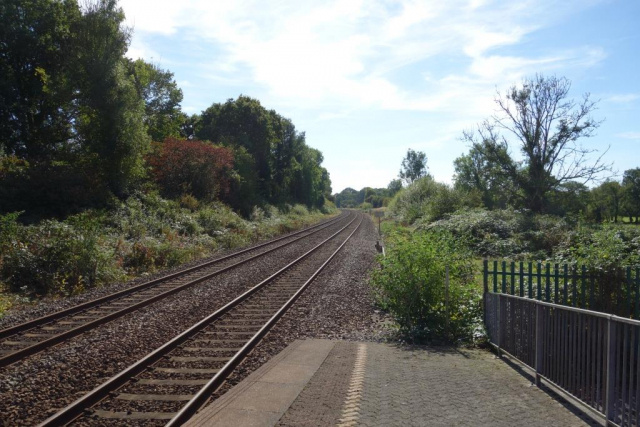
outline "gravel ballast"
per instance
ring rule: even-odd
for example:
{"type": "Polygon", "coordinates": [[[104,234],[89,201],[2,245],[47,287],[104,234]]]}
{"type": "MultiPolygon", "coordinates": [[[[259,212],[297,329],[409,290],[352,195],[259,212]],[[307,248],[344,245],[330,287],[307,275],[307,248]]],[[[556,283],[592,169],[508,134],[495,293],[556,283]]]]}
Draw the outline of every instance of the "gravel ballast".
{"type": "Polygon", "coordinates": [[[58,346],[0,370],[0,410],[3,425],[34,425],[103,382],[215,310],[260,280],[267,277],[339,229],[341,225],[333,225],[309,239],[304,239],[293,245],[226,273],[93,330],[58,346]]]}

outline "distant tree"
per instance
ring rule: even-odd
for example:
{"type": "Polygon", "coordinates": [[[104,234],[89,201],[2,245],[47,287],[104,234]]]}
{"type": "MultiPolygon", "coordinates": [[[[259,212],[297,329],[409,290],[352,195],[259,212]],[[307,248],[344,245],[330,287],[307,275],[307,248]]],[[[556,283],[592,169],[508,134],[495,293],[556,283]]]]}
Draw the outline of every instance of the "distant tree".
{"type": "Polygon", "coordinates": [[[531,79],[525,78],[520,86],[512,86],[503,97],[499,92],[495,101],[500,111],[489,120],[485,121],[478,129],[479,138],[472,132],[464,132],[464,139],[474,144],[480,144],[487,162],[497,165],[502,175],[515,183],[515,195],[521,198],[524,206],[535,212],[546,211],[549,193],[565,182],[577,180],[586,183],[595,179],[604,172],[610,171],[610,165],[602,163],[602,154],[592,162],[588,159],[594,151],[582,147],[577,140],[590,137],[601,123],[589,117],[597,104],[589,99],[589,94],[585,94],[580,104],[567,99],[571,85],[567,78],[547,77],[537,75],[531,79]],[[498,134],[501,129],[514,136],[523,156],[523,161],[515,161],[508,152],[509,143],[505,137],[498,134]]]}
{"type": "Polygon", "coordinates": [[[549,197],[550,205],[549,212],[558,215],[577,215],[581,213],[587,214],[592,203],[591,198],[591,193],[588,187],[584,184],[574,181],[569,181],[562,184],[556,189],[550,193],[549,197]]]}
{"type": "Polygon", "coordinates": [[[622,198],[622,188],[619,182],[610,180],[607,180],[599,186],[593,189],[593,203],[599,211],[600,216],[604,219],[615,222],[618,222],[622,198]]]}
{"type": "Polygon", "coordinates": [[[624,195],[623,194],[625,210],[632,220],[635,215],[635,222],[638,223],[640,215],[640,168],[626,170],[624,173],[622,183],[624,195]]]}
{"type": "Polygon", "coordinates": [[[427,158],[425,153],[408,149],[407,153],[402,162],[402,167],[399,173],[400,178],[409,184],[422,177],[427,175],[427,158]]]}
{"type": "Polygon", "coordinates": [[[392,197],[397,193],[403,188],[401,179],[392,179],[388,185],[387,190],[388,188],[389,197],[392,197]]]}
{"type": "Polygon", "coordinates": [[[183,93],[173,78],[173,73],[160,69],[157,65],[148,63],[141,59],[129,62],[138,93],[145,103],[145,109],[144,122],[147,127],[147,131],[153,141],[162,141],[168,137],[180,137],[181,129],[187,117],[180,109],[180,103],[183,98],[183,93]]]}
{"type": "MultiPolygon", "coordinates": [[[[512,195],[514,191],[512,181],[501,172],[499,165],[495,162],[490,161],[489,157],[485,155],[486,146],[488,142],[485,141],[473,143],[468,154],[461,156],[454,161],[455,174],[454,178],[455,188],[461,190],[469,192],[476,192],[479,194],[483,204],[489,209],[506,207],[512,200],[512,195]]],[[[505,148],[496,148],[496,156],[500,158],[504,158],[508,156],[505,148]]]]}

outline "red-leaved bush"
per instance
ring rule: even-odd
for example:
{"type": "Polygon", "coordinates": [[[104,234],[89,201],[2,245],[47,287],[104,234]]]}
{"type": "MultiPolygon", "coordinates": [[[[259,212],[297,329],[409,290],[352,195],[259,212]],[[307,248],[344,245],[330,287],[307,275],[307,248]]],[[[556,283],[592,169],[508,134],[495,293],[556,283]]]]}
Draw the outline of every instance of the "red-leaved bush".
{"type": "Polygon", "coordinates": [[[210,200],[227,195],[230,189],[231,179],[234,162],[233,154],[230,149],[202,141],[194,140],[184,140],[173,138],[168,138],[162,143],[154,143],[152,153],[146,158],[152,170],[151,174],[153,178],[167,197],[175,198],[185,194],[190,194],[201,200],[210,200]]]}

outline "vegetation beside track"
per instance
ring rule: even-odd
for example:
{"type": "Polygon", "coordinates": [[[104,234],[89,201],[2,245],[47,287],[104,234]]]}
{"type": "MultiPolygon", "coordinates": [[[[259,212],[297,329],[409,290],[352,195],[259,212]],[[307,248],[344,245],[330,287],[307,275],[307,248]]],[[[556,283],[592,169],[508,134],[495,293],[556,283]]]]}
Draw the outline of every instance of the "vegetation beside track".
{"type": "Polygon", "coordinates": [[[18,222],[16,214],[0,216],[0,278],[3,288],[0,298],[0,313],[16,303],[22,303],[45,295],[62,296],[77,294],[87,289],[172,267],[224,250],[243,246],[306,226],[336,212],[329,202],[321,209],[310,210],[302,205],[284,205],[280,208],[268,205],[254,208],[249,218],[245,219],[220,202],[202,203],[191,197],[183,197],[179,200],[169,200],[152,193],[138,193],[119,203],[115,209],[107,211],[89,210],[62,220],[46,220],[34,225],[23,225],[18,222]]]}
{"type": "Polygon", "coordinates": [[[470,151],[454,161],[454,185],[436,181],[428,172],[426,154],[408,149],[399,174],[405,185],[397,188],[397,180],[392,180],[387,189],[346,190],[334,196],[338,205],[353,204],[363,209],[382,206],[391,221],[385,221],[382,228],[386,245],[386,255],[371,282],[381,306],[389,310],[397,320],[401,329],[413,339],[448,339],[470,341],[475,339],[477,329],[462,327],[454,334],[456,322],[466,325],[478,324],[483,258],[501,258],[506,261],[524,261],[566,265],[572,269],[577,266],[594,281],[597,289],[618,289],[630,299],[631,271],[640,267],[640,229],[637,225],[640,212],[640,168],[626,169],[620,182],[612,179],[612,166],[576,141],[592,135],[600,123],[589,116],[596,106],[586,94],[580,104],[568,99],[570,84],[568,79],[538,75],[508,89],[506,96],[496,95],[497,113],[479,125],[477,131],[463,131],[463,140],[469,143],[470,151]],[[448,315],[442,313],[445,307],[443,268],[449,264],[452,281],[448,315]],[[468,295],[463,304],[474,309],[459,310],[456,293],[460,290],[468,295]],[[585,185],[600,179],[599,185],[590,188],[585,185]],[[519,159],[512,154],[513,147],[519,151],[519,159]],[[447,321],[450,334],[444,334],[447,321]]]}

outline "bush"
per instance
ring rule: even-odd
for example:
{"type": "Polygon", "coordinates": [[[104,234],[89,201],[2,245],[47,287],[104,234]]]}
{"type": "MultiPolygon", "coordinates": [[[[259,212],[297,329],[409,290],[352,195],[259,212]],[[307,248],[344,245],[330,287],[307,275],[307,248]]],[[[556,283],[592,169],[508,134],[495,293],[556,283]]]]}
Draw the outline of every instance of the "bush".
{"type": "Polygon", "coordinates": [[[305,216],[309,215],[309,211],[308,210],[305,206],[300,204],[295,204],[291,209],[289,213],[290,215],[299,216],[305,216]]]}
{"type": "Polygon", "coordinates": [[[420,223],[425,224],[444,218],[446,215],[452,213],[461,208],[467,206],[475,206],[477,203],[476,199],[469,194],[461,190],[455,189],[449,185],[437,182],[428,176],[416,181],[396,194],[389,204],[389,208],[392,214],[399,218],[406,223],[412,224],[419,220],[420,223]]]}
{"type": "Polygon", "coordinates": [[[402,235],[395,231],[387,239],[386,257],[380,259],[381,267],[372,274],[371,282],[377,302],[385,309],[389,310],[399,324],[401,331],[410,337],[413,341],[436,340],[472,341],[481,324],[480,292],[474,283],[471,255],[447,233],[420,232],[402,235]],[[448,264],[450,271],[449,304],[449,337],[446,336],[445,269],[448,264]]]}
{"type": "Polygon", "coordinates": [[[456,212],[443,219],[421,227],[426,230],[446,231],[467,243],[475,255],[483,257],[503,257],[517,259],[532,258],[542,260],[550,256],[556,246],[566,239],[573,226],[565,220],[557,217],[546,215],[533,215],[529,213],[510,209],[490,211],[478,208],[479,209],[464,209],[456,212]]]}
{"type": "Polygon", "coordinates": [[[12,291],[27,293],[33,295],[44,295],[51,292],[69,295],[77,293],[98,283],[116,279],[120,273],[110,266],[112,255],[101,246],[98,224],[86,216],[74,217],[70,223],[47,220],[36,226],[21,227],[15,240],[4,251],[0,273],[12,291]]]}
{"type": "Polygon", "coordinates": [[[610,224],[611,225],[583,227],[569,234],[568,238],[560,244],[554,253],[553,261],[559,263],[586,269],[587,273],[594,278],[594,287],[598,302],[597,310],[627,316],[624,304],[629,286],[626,280],[626,267],[640,268],[640,230],[636,228],[610,224]]]}
{"type": "Polygon", "coordinates": [[[171,198],[177,198],[184,194],[190,194],[199,199],[212,201],[217,197],[227,195],[230,189],[234,163],[232,150],[201,141],[180,140],[173,138],[168,138],[162,143],[155,143],[153,152],[146,158],[152,169],[152,175],[155,181],[160,187],[164,195],[171,198]]]}
{"type": "Polygon", "coordinates": [[[87,211],[83,214],[70,217],[65,221],[49,220],[28,227],[18,222],[19,212],[0,216],[0,279],[11,291],[36,296],[51,294],[68,295],[131,275],[172,267],[205,255],[219,248],[232,248],[248,244],[256,238],[268,237],[302,227],[321,217],[317,211],[311,213],[302,205],[293,206],[289,215],[282,215],[275,207],[255,208],[253,222],[246,221],[227,206],[218,202],[206,204],[185,195],[178,201],[164,199],[156,192],[145,193],[137,192],[108,211],[87,211]]]}

